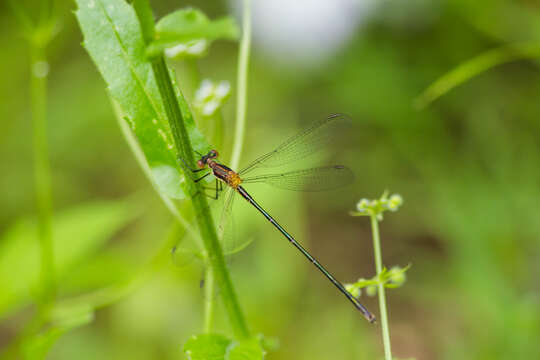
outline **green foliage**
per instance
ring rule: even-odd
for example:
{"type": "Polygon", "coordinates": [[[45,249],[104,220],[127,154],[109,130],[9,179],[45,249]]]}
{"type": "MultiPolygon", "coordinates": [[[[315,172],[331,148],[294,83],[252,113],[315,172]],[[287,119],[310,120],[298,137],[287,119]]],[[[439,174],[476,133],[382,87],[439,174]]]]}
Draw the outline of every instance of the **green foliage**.
{"type": "MultiPolygon", "coordinates": [[[[408,210],[392,217],[387,211],[382,231],[385,259],[401,263],[414,259],[414,275],[406,272],[408,284],[399,291],[387,291],[395,355],[443,359],[540,359],[540,348],[534,339],[540,337],[540,307],[537,292],[539,241],[540,155],[538,137],[540,130],[540,77],[538,56],[522,54],[515,46],[540,43],[539,9],[534,1],[490,0],[454,0],[405,3],[386,1],[372,7],[355,32],[322,64],[307,70],[303,63],[289,66],[286,46],[276,62],[263,41],[250,65],[250,99],[245,148],[240,152],[244,161],[283,140],[283,134],[331,111],[347,112],[355,123],[348,155],[340,159],[356,171],[358,186],[346,192],[307,194],[300,197],[261,186],[249,191],[328,265],[352,281],[354,274],[368,276],[372,257],[367,250],[368,224],[359,220],[357,232],[342,216],[343,206],[352,197],[376,194],[383,185],[406,195],[408,210]],[[421,112],[415,107],[419,93],[427,106],[421,112]],[[349,248],[347,240],[354,237],[362,242],[349,248]]],[[[55,1],[63,31],[46,48],[47,59],[34,69],[50,69],[47,116],[55,205],[58,210],[90,198],[120,198],[139,188],[146,215],[120,233],[117,240],[88,262],[82,260],[58,280],[58,303],[44,327],[33,333],[18,332],[31,315],[30,296],[4,314],[0,329],[1,346],[25,336],[24,347],[47,349],[46,332],[59,318],[91,314],[95,304],[116,304],[99,311],[99,322],[62,336],[47,358],[89,360],[105,358],[156,359],[168,360],[185,358],[179,347],[199,327],[205,302],[198,284],[201,273],[192,267],[176,269],[166,251],[155,272],[128,298],[121,283],[134,276],[163,237],[170,220],[161,203],[153,198],[119,136],[101,80],[80,46],[81,36],[71,17],[72,1],[55,1]],[[72,300],[64,295],[85,292],[72,300]]],[[[236,203],[237,236],[257,239],[257,245],[234,259],[233,275],[252,328],[280,336],[281,350],[270,356],[274,359],[381,359],[377,329],[364,324],[328,286],[315,284],[311,271],[246,204],[236,203]]],[[[3,36],[0,139],[1,176],[0,223],[1,233],[34,209],[30,141],[28,89],[32,89],[27,47],[12,12],[7,11],[0,25],[3,36]]],[[[196,86],[202,78],[233,80],[239,53],[230,45],[215,47],[206,59],[173,62],[189,100],[196,86]]],[[[215,117],[223,116],[227,147],[216,146],[226,157],[229,153],[235,107],[230,104],[209,120],[195,116],[208,139],[215,117]]],[[[32,14],[28,34],[33,33],[37,13],[53,1],[12,0],[7,3],[32,14]]],[[[313,18],[307,6],[301,17],[329,34],[342,24],[313,18]]],[[[190,2],[209,14],[227,14],[225,2],[190,2]]],[[[223,332],[230,328],[217,298],[213,326],[223,332]]],[[[178,1],[151,1],[160,16],[176,9],[178,1]]],[[[260,14],[253,0],[254,27],[262,25],[257,16],[272,20],[270,13],[260,14]]],[[[19,254],[20,266],[36,267],[24,253],[19,254]]],[[[186,54],[195,51],[201,42],[186,43],[186,54]]],[[[46,351],[26,352],[28,356],[42,357],[46,351]]],[[[155,40],[152,26],[143,40],[155,40]]],[[[49,27],[34,42],[43,44],[49,27]]],[[[169,181],[170,189],[161,193],[175,192],[175,181],[169,181]]],[[[376,299],[365,299],[373,312],[376,299]]],[[[149,2],[133,0],[134,9],[149,2]]],[[[263,28],[265,35],[273,36],[274,28],[263,28]]],[[[190,202],[183,202],[180,214],[190,207],[190,202]]],[[[347,20],[347,29],[360,22],[347,20]]],[[[233,91],[241,86],[234,80],[233,91]]]]}
{"type": "Polygon", "coordinates": [[[229,348],[227,353],[224,360],[260,360],[264,359],[266,353],[261,347],[259,339],[254,338],[238,342],[233,342],[229,348]]]}
{"type": "Polygon", "coordinates": [[[402,197],[398,194],[394,194],[390,196],[386,190],[380,199],[369,200],[364,198],[360,200],[357,204],[357,211],[351,212],[350,213],[351,216],[375,216],[380,222],[383,218],[383,213],[387,211],[395,212],[402,205],[403,201],[402,197]]]}
{"type": "Polygon", "coordinates": [[[229,339],[219,334],[203,334],[191,337],[184,346],[184,350],[189,360],[263,360],[265,352],[260,345],[260,340],[256,338],[249,339],[238,342],[229,339]]]}
{"type": "Polygon", "coordinates": [[[488,51],[464,62],[442,76],[434,82],[419,96],[415,100],[415,105],[419,108],[423,108],[447,93],[456,87],[470,80],[474,77],[499,65],[518,60],[540,58],[540,43],[528,43],[520,44],[506,45],[502,47],[488,51]]]}
{"type": "Polygon", "coordinates": [[[190,55],[198,57],[203,56],[213,40],[222,39],[237,40],[239,31],[234,20],[230,17],[226,17],[212,21],[208,19],[206,15],[198,9],[186,9],[178,10],[164,17],[156,24],[155,31],[155,40],[147,47],[147,55],[151,58],[158,56],[167,49],[170,49],[172,57],[190,55]],[[193,44],[199,44],[197,48],[193,48],[193,44]]]}
{"type": "MultiPolygon", "coordinates": [[[[160,192],[169,197],[179,199],[186,197],[183,176],[179,167],[171,133],[151,65],[145,57],[145,43],[137,17],[133,8],[122,0],[77,0],[78,8],[76,12],[84,37],[84,45],[107,83],[110,95],[119,106],[123,115],[128,122],[140,145],[150,168],[153,180],[160,192]]],[[[195,150],[201,152],[207,151],[209,146],[195,126],[192,118],[186,118],[186,125],[195,150]]]]}
{"type": "MultiPolygon", "coordinates": [[[[94,253],[98,249],[117,231],[137,214],[127,201],[119,202],[95,202],[81,205],[61,212],[54,218],[53,225],[54,231],[53,246],[56,276],[60,279],[67,274],[83,259],[94,253]]],[[[0,281],[2,285],[2,295],[0,299],[0,316],[18,308],[29,301],[32,294],[38,290],[39,282],[39,244],[37,240],[36,225],[33,220],[27,219],[20,221],[11,227],[2,237],[0,244],[0,281]]]]}
{"type": "Polygon", "coordinates": [[[224,336],[217,334],[204,334],[192,336],[185,344],[183,349],[189,360],[219,360],[224,359],[228,347],[231,343],[231,340],[224,336]]]}
{"type": "Polygon", "coordinates": [[[88,324],[93,321],[94,315],[91,308],[87,307],[81,310],[79,309],[75,312],[64,313],[62,317],[58,317],[49,323],[45,329],[35,334],[24,338],[21,344],[22,353],[25,359],[45,359],[50,349],[59,338],[66,333],[78,327],[88,324]]]}

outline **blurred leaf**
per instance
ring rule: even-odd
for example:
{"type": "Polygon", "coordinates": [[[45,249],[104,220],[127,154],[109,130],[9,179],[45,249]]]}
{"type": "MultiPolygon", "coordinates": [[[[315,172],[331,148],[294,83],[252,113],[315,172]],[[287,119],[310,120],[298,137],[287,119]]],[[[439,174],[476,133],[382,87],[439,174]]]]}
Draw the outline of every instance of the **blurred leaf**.
{"type": "Polygon", "coordinates": [[[62,335],[73,329],[90,323],[94,318],[93,312],[88,308],[83,309],[78,309],[78,311],[64,314],[62,318],[58,318],[52,325],[45,330],[35,335],[23,339],[21,346],[25,359],[44,359],[52,346],[62,335]]]}
{"type": "Polygon", "coordinates": [[[59,318],[68,318],[67,314],[79,313],[85,311],[92,311],[116,302],[124,297],[136,289],[147,279],[149,272],[144,272],[127,281],[118,282],[110,286],[102,288],[76,296],[67,298],[57,301],[53,310],[52,315],[54,319],[59,318]]]}
{"type": "Polygon", "coordinates": [[[109,248],[101,250],[98,255],[79,265],[70,272],[70,276],[63,280],[62,285],[63,290],[67,293],[78,293],[98,289],[130,279],[141,265],[139,259],[134,259],[129,256],[130,252],[123,248],[111,249],[109,248]]]}
{"type": "Polygon", "coordinates": [[[276,337],[270,337],[260,334],[259,333],[258,338],[263,349],[269,351],[277,351],[280,347],[280,342],[278,338],[276,337]]]}
{"type": "Polygon", "coordinates": [[[540,58],[540,43],[529,43],[527,44],[521,44],[502,47],[488,51],[469,60],[459,65],[455,68],[438,79],[431,85],[419,96],[415,100],[415,106],[419,108],[424,108],[443,95],[472,78],[496,66],[516,60],[534,58],[540,58]]]}
{"type": "Polygon", "coordinates": [[[262,348],[258,339],[253,338],[248,340],[233,343],[229,348],[225,356],[225,360],[260,360],[264,358],[265,352],[262,348]]]}
{"type": "MultiPolygon", "coordinates": [[[[143,151],[158,191],[172,198],[184,198],[183,183],[183,176],[178,164],[174,145],[151,65],[145,58],[145,42],[141,33],[141,28],[133,8],[122,0],[77,0],[78,8],[76,14],[84,36],[84,45],[107,83],[111,97],[118,103],[124,119],[128,122],[143,151]]],[[[210,147],[195,126],[192,118],[186,117],[184,120],[195,151],[206,152],[210,147]]]]}
{"type": "Polygon", "coordinates": [[[191,337],[184,346],[184,350],[189,360],[221,360],[225,359],[225,355],[228,347],[232,342],[231,340],[221,335],[215,334],[205,334],[201,335],[196,335],[191,337]]]}
{"type": "MultiPolygon", "coordinates": [[[[80,260],[94,252],[136,214],[126,201],[118,202],[97,202],[86,204],[58,213],[53,222],[54,257],[56,274],[59,279],[74,267],[80,260]]],[[[40,269],[39,242],[37,236],[37,225],[32,221],[26,218],[12,226],[2,237],[0,241],[0,282],[2,286],[2,296],[0,296],[0,315],[16,306],[20,306],[29,300],[33,291],[37,291],[40,269]]]]}
{"type": "Polygon", "coordinates": [[[176,11],[166,16],[159,21],[156,26],[155,40],[147,47],[147,56],[152,57],[160,55],[165,49],[180,46],[188,46],[189,43],[196,42],[205,41],[209,43],[214,40],[221,39],[237,40],[239,32],[237,25],[232,17],[224,17],[213,21],[209,20],[205,14],[197,9],[188,8],[176,11]]]}

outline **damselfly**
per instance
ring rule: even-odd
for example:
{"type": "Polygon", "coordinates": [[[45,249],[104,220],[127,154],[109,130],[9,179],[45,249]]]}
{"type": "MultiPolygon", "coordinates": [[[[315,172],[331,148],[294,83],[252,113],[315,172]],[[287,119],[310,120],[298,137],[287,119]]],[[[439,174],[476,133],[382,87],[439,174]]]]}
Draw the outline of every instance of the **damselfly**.
{"type": "Polygon", "coordinates": [[[336,286],[363,315],[369,322],[375,322],[375,317],[354,296],[303,247],[267,212],[262,208],[244,188],[241,184],[264,182],[279,188],[293,190],[317,191],[334,189],[349,184],[354,177],[350,169],[341,165],[324,166],[298,170],[294,170],[276,174],[266,174],[250,177],[246,175],[256,169],[286,165],[304,159],[320,148],[324,142],[332,139],[330,130],[336,124],[346,119],[345,115],[335,114],[312,124],[309,128],[290,138],[274,150],[260,157],[240,171],[236,172],[228,167],[216,161],[219,153],[215,150],[210,150],[206,155],[202,155],[197,162],[198,169],[191,169],[194,174],[208,169],[210,171],[193,181],[198,182],[212,174],[216,177],[216,199],[225,182],[232,190],[225,203],[225,209],[230,208],[234,194],[238,193],[261,213],[268,220],[318,269],[336,286]]]}

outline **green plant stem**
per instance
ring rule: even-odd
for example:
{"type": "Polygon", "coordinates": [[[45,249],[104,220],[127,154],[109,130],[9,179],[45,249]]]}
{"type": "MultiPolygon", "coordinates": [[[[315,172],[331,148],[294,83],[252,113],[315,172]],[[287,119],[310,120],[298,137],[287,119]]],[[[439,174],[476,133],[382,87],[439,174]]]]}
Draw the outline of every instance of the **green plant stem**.
{"type": "MultiPolygon", "coordinates": [[[[383,282],[378,282],[378,291],[380,314],[380,318],[383,341],[385,360],[392,360],[390,339],[387,312],[386,307],[385,290],[383,282]]],[[[373,235],[373,242],[375,262],[377,275],[380,275],[382,271],[382,261],[380,239],[377,216],[375,214],[370,216],[373,235]]]]}
{"type": "MultiPolygon", "coordinates": [[[[206,270],[204,276],[204,282],[205,286],[204,288],[205,298],[204,313],[203,317],[204,327],[203,331],[206,333],[212,333],[214,306],[214,301],[212,301],[214,294],[215,280],[211,265],[206,270]]],[[[195,59],[188,59],[184,61],[190,81],[190,91],[192,94],[193,99],[201,83],[201,76],[195,59]]],[[[214,144],[215,139],[214,135],[215,133],[211,127],[218,121],[222,121],[220,119],[216,119],[216,121],[211,121],[215,119],[206,119],[202,116],[199,120],[199,124],[208,138],[210,138],[214,144]]]]}
{"type": "Polygon", "coordinates": [[[52,234],[52,200],[51,181],[47,135],[46,105],[47,89],[47,76],[46,71],[39,71],[39,66],[46,66],[46,59],[43,47],[32,45],[30,69],[31,77],[31,104],[33,124],[33,148],[35,169],[34,175],[40,251],[41,269],[40,273],[42,288],[39,300],[42,315],[54,300],[56,291],[52,234]]]}
{"type": "Polygon", "coordinates": [[[237,98],[237,111],[234,144],[230,163],[231,169],[237,169],[238,167],[241,154],[243,148],[245,129],[247,106],[247,88],[248,76],[249,58],[251,42],[251,0],[243,0],[243,14],[242,37],[240,47],[237,75],[237,85],[238,89],[237,98]]]}
{"type": "Polygon", "coordinates": [[[185,59],[183,62],[185,66],[186,72],[189,78],[189,94],[193,98],[201,83],[201,75],[197,63],[197,59],[185,59]]]}
{"type": "Polygon", "coordinates": [[[214,302],[213,300],[215,288],[214,290],[215,282],[214,275],[211,267],[208,267],[205,274],[205,296],[204,321],[204,333],[211,333],[212,331],[213,320],[214,308],[214,302]]]}
{"type": "MultiPolygon", "coordinates": [[[[222,299],[230,321],[235,337],[239,339],[245,339],[249,337],[249,332],[235,294],[230,277],[226,268],[223,253],[221,249],[206,197],[200,195],[203,191],[199,184],[188,181],[188,189],[191,194],[195,194],[192,199],[196,217],[210,265],[216,279],[221,287],[222,299]]],[[[183,116],[191,116],[187,110],[182,113],[175,93],[167,66],[162,56],[152,62],[152,67],[168,119],[178,154],[186,161],[188,165],[194,167],[194,160],[192,147],[183,120],[183,116]]]]}
{"type": "MultiPolygon", "coordinates": [[[[233,149],[230,163],[231,169],[237,169],[238,167],[243,146],[245,130],[247,103],[247,88],[249,59],[251,39],[251,0],[244,0],[242,37],[240,47],[238,65],[238,74],[237,81],[238,85],[237,102],[237,111],[235,133],[233,144],[233,149]]],[[[213,301],[209,300],[213,297],[215,279],[212,269],[208,269],[205,276],[205,281],[207,301],[205,307],[205,332],[210,332],[212,327],[213,311],[213,301]]],[[[219,127],[221,119],[218,119],[219,127]]],[[[219,234],[220,238],[224,234],[219,234]]],[[[220,129],[217,129],[218,133],[220,129]]]]}

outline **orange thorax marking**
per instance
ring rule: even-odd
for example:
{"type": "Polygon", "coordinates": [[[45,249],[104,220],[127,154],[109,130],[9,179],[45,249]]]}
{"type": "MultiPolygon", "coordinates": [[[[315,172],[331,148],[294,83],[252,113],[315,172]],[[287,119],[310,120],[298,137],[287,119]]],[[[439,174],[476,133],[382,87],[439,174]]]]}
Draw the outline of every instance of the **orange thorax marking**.
{"type": "Polygon", "coordinates": [[[235,172],[233,171],[229,171],[228,176],[228,185],[236,189],[242,182],[242,180],[239,175],[235,172]]]}

